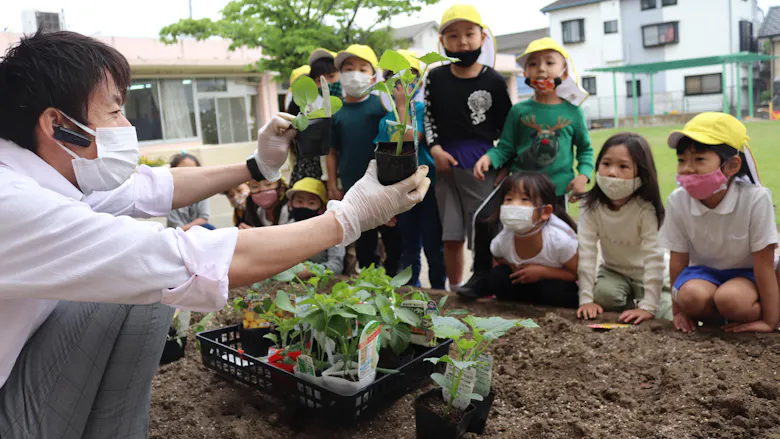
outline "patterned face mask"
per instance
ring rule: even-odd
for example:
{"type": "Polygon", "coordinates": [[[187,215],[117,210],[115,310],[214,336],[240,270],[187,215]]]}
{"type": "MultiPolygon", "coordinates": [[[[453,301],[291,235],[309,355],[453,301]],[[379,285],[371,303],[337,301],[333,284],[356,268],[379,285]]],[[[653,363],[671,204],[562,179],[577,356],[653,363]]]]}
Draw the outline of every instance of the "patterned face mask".
{"type": "Polygon", "coordinates": [[[562,77],[566,70],[564,70],[559,76],[554,78],[550,78],[536,79],[526,78],[525,83],[532,88],[538,93],[543,94],[551,94],[555,93],[557,87],[562,84],[562,77]]]}

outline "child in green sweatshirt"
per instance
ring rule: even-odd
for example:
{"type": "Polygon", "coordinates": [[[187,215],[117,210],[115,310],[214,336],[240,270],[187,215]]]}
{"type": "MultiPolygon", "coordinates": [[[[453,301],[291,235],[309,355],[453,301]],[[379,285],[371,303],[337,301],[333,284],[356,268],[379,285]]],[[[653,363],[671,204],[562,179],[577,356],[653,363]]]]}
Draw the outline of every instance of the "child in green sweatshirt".
{"type": "Polygon", "coordinates": [[[536,91],[533,97],[512,107],[508,116],[498,145],[480,158],[474,168],[475,178],[483,179],[486,172],[492,167],[496,169],[511,161],[510,172],[525,171],[538,171],[547,174],[556,186],[557,204],[565,207],[565,196],[571,192],[570,202],[577,200],[579,195],[586,193],[586,187],[594,168],[593,152],[583,112],[578,106],[589,96],[577,83],[577,76],[567,51],[551,38],[544,38],[531,43],[525,53],[518,58],[518,63],[525,65],[526,83],[536,91]],[[575,156],[577,161],[577,177],[573,170],[575,156]]]}

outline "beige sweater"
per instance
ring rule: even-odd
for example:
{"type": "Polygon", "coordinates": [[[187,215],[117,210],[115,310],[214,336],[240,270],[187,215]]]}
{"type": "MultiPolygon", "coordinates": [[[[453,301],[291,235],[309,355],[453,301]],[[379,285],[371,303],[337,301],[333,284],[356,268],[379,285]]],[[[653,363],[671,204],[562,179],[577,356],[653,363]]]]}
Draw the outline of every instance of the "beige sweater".
{"type": "Polygon", "coordinates": [[[602,205],[594,209],[582,209],[578,228],[579,254],[578,276],[579,280],[579,305],[593,303],[593,290],[595,283],[599,242],[605,267],[636,280],[642,281],[644,285],[644,297],[638,307],[655,315],[658,309],[664,278],[664,252],[658,243],[659,230],[655,210],[652,204],[640,199],[634,198],[616,212],[602,205]]]}

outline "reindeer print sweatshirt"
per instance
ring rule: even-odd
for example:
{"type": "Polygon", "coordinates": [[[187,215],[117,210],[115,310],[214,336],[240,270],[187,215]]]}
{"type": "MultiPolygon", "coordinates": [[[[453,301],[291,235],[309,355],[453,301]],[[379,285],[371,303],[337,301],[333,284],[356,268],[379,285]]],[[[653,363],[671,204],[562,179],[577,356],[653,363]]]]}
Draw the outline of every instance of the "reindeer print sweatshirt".
{"type": "Polygon", "coordinates": [[[590,181],[594,166],[594,155],[584,116],[582,110],[566,101],[556,105],[540,104],[532,98],[512,106],[509,113],[498,145],[487,152],[495,169],[511,162],[509,171],[538,171],[547,174],[556,186],[556,196],[565,195],[568,185],[576,177],[573,170],[576,156],[577,173],[586,175],[590,181]]]}

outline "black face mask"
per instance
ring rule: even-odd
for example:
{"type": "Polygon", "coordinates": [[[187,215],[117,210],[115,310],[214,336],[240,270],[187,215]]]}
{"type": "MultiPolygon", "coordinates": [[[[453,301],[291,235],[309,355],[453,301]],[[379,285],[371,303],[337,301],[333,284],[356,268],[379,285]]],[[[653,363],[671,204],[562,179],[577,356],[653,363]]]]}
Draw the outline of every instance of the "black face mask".
{"type": "Polygon", "coordinates": [[[319,215],[319,211],[306,208],[301,207],[297,208],[292,208],[292,216],[296,222],[304,221],[310,219],[319,215]]]}
{"type": "Polygon", "coordinates": [[[463,67],[466,68],[471,66],[476,63],[482,52],[482,47],[472,51],[458,52],[452,52],[445,49],[446,56],[453,58],[457,58],[461,60],[454,64],[459,67],[463,67]]]}

